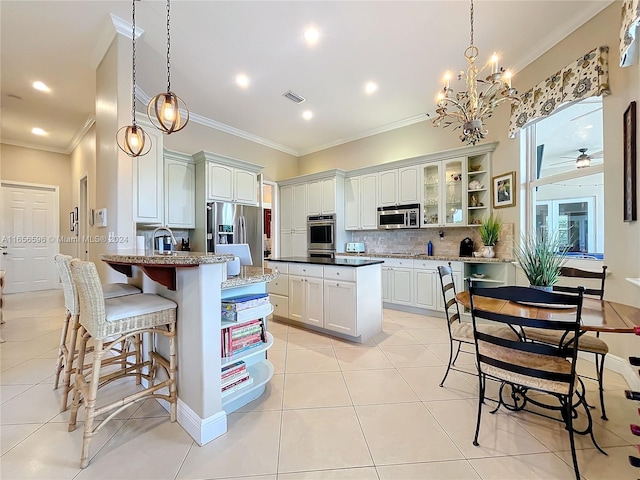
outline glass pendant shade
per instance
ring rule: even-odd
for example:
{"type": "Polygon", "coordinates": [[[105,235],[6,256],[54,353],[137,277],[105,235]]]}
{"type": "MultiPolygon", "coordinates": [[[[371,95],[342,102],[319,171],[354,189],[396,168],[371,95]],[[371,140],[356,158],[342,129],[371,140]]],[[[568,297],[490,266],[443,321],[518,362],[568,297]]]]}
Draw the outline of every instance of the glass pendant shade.
{"type": "Polygon", "coordinates": [[[143,129],[143,128],[137,125],[130,125],[119,129],[116,135],[118,147],[129,156],[134,157],[145,155],[150,151],[152,144],[151,140],[143,129]]]}
{"type": "Polygon", "coordinates": [[[182,130],[187,125],[189,118],[189,112],[184,101],[172,92],[158,94],[152,98],[148,105],[147,112],[150,120],[154,126],[163,132],[169,134],[182,130]]]}

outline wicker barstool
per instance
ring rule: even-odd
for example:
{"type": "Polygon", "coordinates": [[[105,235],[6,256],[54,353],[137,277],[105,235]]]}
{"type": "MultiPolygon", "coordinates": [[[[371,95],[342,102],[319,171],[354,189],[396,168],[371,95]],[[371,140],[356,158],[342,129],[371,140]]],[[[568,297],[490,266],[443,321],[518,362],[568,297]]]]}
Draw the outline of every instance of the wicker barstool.
{"type": "MultiPolygon", "coordinates": [[[[79,311],[79,303],[77,290],[72,280],[70,268],[71,256],[59,254],[53,258],[62,284],[65,302],[66,314],[62,327],[61,336],[54,372],[54,390],[59,387],[60,375],[64,372],[62,384],[64,390],[61,399],[61,412],[66,410],[68,405],[68,396],[71,389],[70,382],[74,361],[77,356],[76,344],[77,340],[77,332],[80,325],[78,321],[79,311]]],[[[104,299],[142,293],[140,289],[126,283],[102,284],[104,299]]]]}
{"type": "Polygon", "coordinates": [[[73,384],[73,401],[70,413],[69,431],[74,431],[80,402],[84,402],[85,409],[84,432],[80,468],[85,468],[89,462],[89,446],[93,435],[118,413],[133,403],[152,398],[163,399],[169,403],[171,422],[176,421],[177,403],[175,334],[176,330],[176,304],[172,301],[154,294],[144,294],[119,297],[105,300],[95,264],[75,259],[71,261],[71,275],[78,292],[80,307],[80,337],[76,373],[73,384]],[[101,368],[105,354],[118,343],[132,339],[139,346],[144,333],[149,335],[148,360],[143,360],[137,347],[129,356],[135,356],[135,361],[127,361],[125,367],[101,376],[101,368]],[[138,386],[144,378],[147,383],[146,387],[104,406],[96,407],[98,387],[127,376],[135,376],[138,386]],[[163,357],[155,350],[156,340],[153,334],[168,337],[169,359],[163,357]],[[90,338],[94,340],[93,360],[90,374],[85,372],[84,360],[87,343],[90,338]],[[158,366],[166,372],[166,380],[155,383],[158,366]],[[106,418],[94,427],[96,416],[107,414],[106,418]],[[169,393],[159,391],[165,388],[169,393]]]}

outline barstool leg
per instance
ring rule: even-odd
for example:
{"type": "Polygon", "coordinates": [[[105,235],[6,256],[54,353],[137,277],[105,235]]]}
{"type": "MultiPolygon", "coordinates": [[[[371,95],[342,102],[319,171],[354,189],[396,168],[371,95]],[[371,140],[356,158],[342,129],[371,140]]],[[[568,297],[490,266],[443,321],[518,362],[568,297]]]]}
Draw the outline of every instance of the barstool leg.
{"type": "Polygon", "coordinates": [[[169,325],[170,340],[169,338],[169,377],[171,381],[169,390],[171,399],[171,403],[170,418],[171,422],[175,422],[177,419],[177,389],[176,374],[177,370],[176,365],[176,351],[175,346],[176,328],[176,324],[174,323],[169,325]]]}
{"type": "Polygon", "coordinates": [[[63,388],[60,411],[62,412],[67,410],[68,404],[68,398],[69,394],[72,389],[71,382],[71,375],[74,368],[74,363],[76,358],[76,354],[78,331],[80,328],[79,315],[73,315],[70,322],[71,330],[71,336],[69,342],[67,354],[64,365],[63,388]]]}
{"type": "Polygon", "coordinates": [[[81,462],[80,468],[85,468],[89,463],[90,443],[94,434],[93,430],[93,426],[95,418],[95,411],[97,394],[100,377],[100,372],[102,360],[104,353],[104,340],[96,340],[94,347],[94,356],[90,382],[88,386],[88,393],[85,399],[85,416],[81,462]]]}
{"type": "Polygon", "coordinates": [[[75,430],[77,419],[77,415],[80,404],[83,383],[87,383],[84,380],[84,364],[86,348],[86,345],[91,335],[80,325],[80,344],[78,352],[76,373],[72,389],[74,391],[68,426],[68,431],[71,432],[75,430]]]}
{"type": "Polygon", "coordinates": [[[65,318],[63,322],[59,347],[57,359],[54,372],[55,377],[54,381],[54,385],[53,389],[56,390],[59,385],[59,381],[61,373],[66,366],[66,359],[68,352],[66,342],[68,331],[71,315],[71,313],[67,310],[65,318]]]}

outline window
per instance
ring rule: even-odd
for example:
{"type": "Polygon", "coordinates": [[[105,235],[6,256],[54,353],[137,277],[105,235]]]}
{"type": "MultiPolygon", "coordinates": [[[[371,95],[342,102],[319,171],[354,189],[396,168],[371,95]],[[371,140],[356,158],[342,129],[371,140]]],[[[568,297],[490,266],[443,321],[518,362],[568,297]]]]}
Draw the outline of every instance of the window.
{"type": "Polygon", "coordinates": [[[523,129],[522,135],[525,161],[526,200],[525,204],[527,231],[539,233],[557,233],[571,255],[602,259],[604,247],[604,160],[602,126],[602,97],[591,97],[567,106],[523,129]],[[589,157],[590,166],[578,168],[577,161],[583,153],[589,157]]]}

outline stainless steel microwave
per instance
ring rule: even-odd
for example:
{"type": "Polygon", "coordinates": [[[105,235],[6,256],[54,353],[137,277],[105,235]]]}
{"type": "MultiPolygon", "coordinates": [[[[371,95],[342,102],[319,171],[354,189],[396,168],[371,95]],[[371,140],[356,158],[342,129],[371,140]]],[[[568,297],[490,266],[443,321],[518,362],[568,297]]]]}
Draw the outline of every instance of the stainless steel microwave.
{"type": "Polygon", "coordinates": [[[378,229],[395,229],[416,228],[420,227],[420,204],[407,204],[409,205],[378,207],[377,212],[377,225],[378,229]]]}

